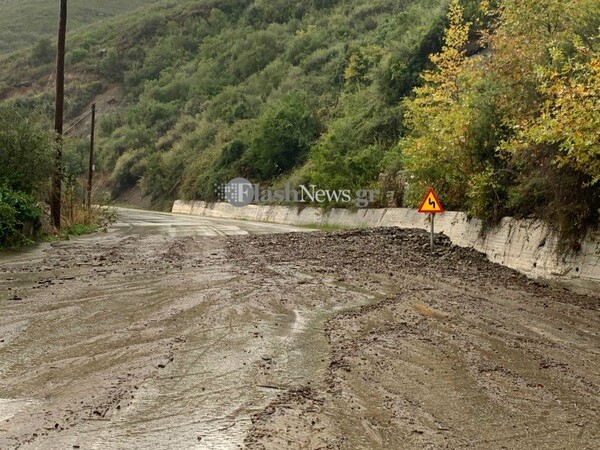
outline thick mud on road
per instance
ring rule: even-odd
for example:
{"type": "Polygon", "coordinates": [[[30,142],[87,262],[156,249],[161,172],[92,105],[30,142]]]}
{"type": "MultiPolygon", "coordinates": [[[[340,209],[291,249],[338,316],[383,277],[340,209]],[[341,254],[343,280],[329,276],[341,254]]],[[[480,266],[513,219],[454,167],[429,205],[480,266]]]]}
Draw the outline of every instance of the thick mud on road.
{"type": "Polygon", "coordinates": [[[0,256],[0,448],[80,449],[411,449],[420,448],[595,449],[600,447],[600,298],[582,296],[537,283],[490,262],[477,252],[453,247],[447,239],[439,237],[436,255],[429,254],[427,234],[418,231],[391,229],[276,234],[298,230],[291,227],[120,210],[121,219],[111,232],[0,256]]]}

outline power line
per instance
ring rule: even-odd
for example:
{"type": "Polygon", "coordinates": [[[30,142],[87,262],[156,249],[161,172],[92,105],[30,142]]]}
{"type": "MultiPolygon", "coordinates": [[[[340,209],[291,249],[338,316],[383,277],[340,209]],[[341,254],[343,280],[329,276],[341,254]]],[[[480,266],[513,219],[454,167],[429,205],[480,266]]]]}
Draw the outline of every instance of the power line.
{"type": "MultiPolygon", "coordinates": [[[[66,129],[63,134],[67,134],[75,128],[86,118],[91,115],[91,111],[87,111],[78,116],[70,121],[70,123],[66,124],[66,129]]],[[[115,109],[122,107],[124,103],[124,99],[120,99],[122,100],[117,100],[112,104],[117,106],[112,110],[107,107],[106,111],[109,113],[115,109]]],[[[96,108],[96,113],[98,113],[100,108],[96,108]]]]}
{"type": "Polygon", "coordinates": [[[64,134],[66,134],[74,128],[92,113],[88,111],[73,120],[68,126],[68,127],[64,132],[64,134]]]}
{"type": "Polygon", "coordinates": [[[76,122],[78,121],[83,117],[91,113],[89,111],[85,111],[78,116],[72,119],[68,125],[67,123],[67,126],[71,126],[72,125],[76,122]]]}

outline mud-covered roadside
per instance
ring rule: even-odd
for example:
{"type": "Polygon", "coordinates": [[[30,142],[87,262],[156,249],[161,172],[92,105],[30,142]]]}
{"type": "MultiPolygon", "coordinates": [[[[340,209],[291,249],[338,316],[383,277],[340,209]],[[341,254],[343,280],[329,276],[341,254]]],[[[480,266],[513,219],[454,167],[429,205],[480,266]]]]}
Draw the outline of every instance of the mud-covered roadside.
{"type": "Polygon", "coordinates": [[[600,430],[598,300],[543,286],[500,266],[489,264],[479,253],[454,247],[440,236],[436,255],[429,254],[427,235],[415,230],[380,229],[336,232],[235,237],[181,237],[159,234],[112,235],[50,245],[32,255],[1,262],[0,278],[0,448],[352,448],[598,448],[600,430]]]}
{"type": "Polygon", "coordinates": [[[425,232],[382,229],[273,239],[260,236],[239,242],[235,252],[261,259],[269,264],[283,264],[293,255],[294,262],[359,284],[364,280],[379,280],[383,285],[392,282],[395,292],[384,300],[336,315],[326,323],[326,334],[332,350],[324,380],[286,393],[253,419],[253,429],[245,441],[249,448],[276,449],[291,445],[295,448],[399,449],[430,448],[591,449],[600,447],[600,373],[599,298],[585,297],[547,287],[485,260],[479,253],[451,246],[447,239],[438,237],[438,252],[430,256],[425,232]]]}

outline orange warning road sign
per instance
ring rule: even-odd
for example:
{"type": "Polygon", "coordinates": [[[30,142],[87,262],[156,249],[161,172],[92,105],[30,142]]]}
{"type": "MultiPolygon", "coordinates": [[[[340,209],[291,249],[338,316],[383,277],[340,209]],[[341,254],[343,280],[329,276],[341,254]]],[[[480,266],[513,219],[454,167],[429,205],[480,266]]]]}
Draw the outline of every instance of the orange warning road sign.
{"type": "Polygon", "coordinates": [[[429,189],[419,208],[418,212],[421,213],[433,214],[440,213],[444,213],[444,209],[435,192],[433,188],[429,188],[429,189]]]}

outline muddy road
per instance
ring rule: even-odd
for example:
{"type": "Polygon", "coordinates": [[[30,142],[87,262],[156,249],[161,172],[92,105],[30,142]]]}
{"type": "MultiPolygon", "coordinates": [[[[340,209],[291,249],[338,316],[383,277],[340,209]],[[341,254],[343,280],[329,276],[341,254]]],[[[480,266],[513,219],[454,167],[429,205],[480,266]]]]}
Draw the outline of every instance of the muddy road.
{"type": "Polygon", "coordinates": [[[307,233],[293,227],[120,210],[120,220],[109,232],[0,256],[0,448],[80,449],[328,449],[502,448],[513,449],[595,449],[600,447],[600,299],[546,286],[486,261],[477,252],[456,248],[440,235],[436,255],[428,253],[428,236],[420,231],[389,229],[307,233]]]}

